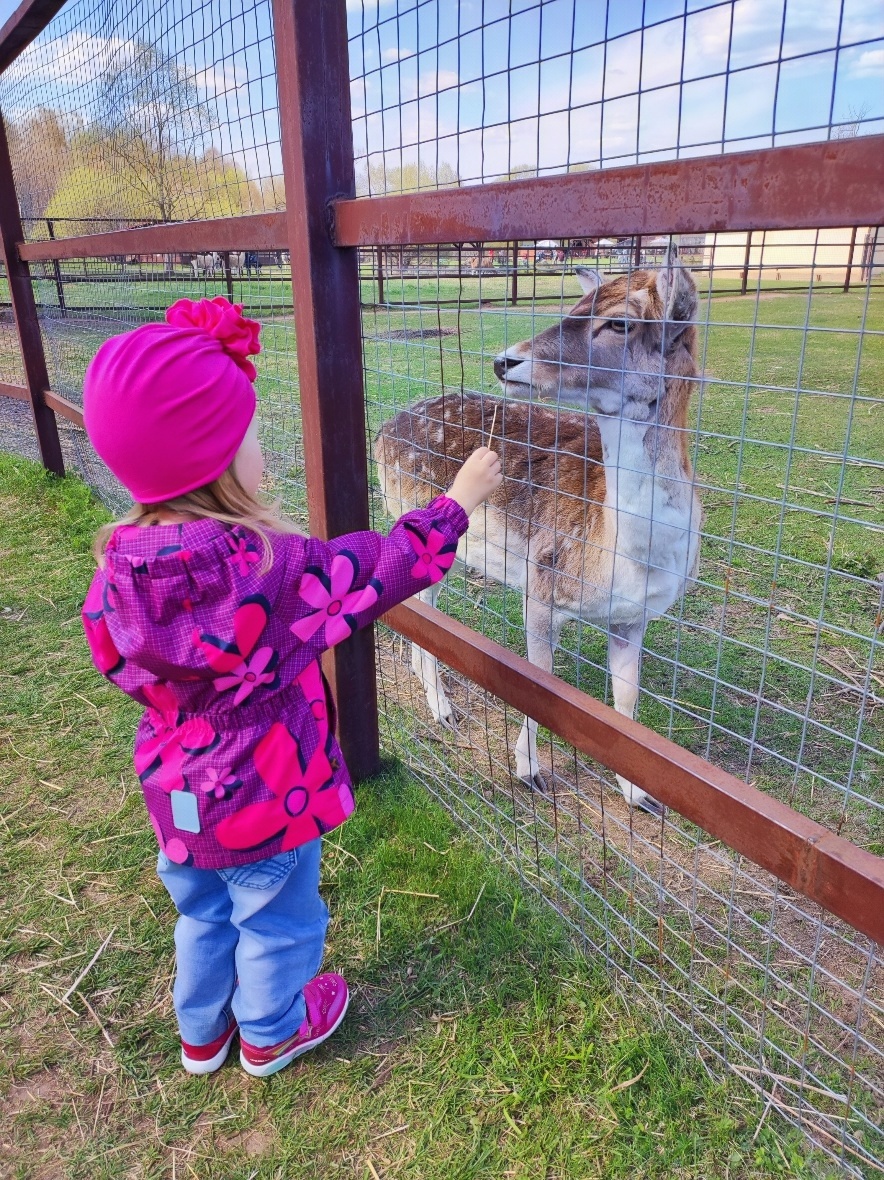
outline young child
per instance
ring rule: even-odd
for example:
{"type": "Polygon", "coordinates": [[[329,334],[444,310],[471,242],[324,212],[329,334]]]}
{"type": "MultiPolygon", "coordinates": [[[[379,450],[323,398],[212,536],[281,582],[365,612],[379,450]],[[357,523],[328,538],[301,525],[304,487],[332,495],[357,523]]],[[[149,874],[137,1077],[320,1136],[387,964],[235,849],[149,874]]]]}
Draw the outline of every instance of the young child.
{"type": "Polygon", "coordinates": [[[481,447],[463,465],[448,493],[399,519],[388,537],[363,531],[327,542],[305,537],[257,497],[264,467],[257,435],[254,355],[260,351],[259,326],[221,297],[174,303],[162,324],[147,324],[103,343],[89,366],[84,381],[84,419],[94,449],[131,493],[136,504],[124,519],[102,530],[95,544],[99,565],[84,605],[83,620],[95,664],[107,678],[146,707],[135,737],[134,762],[160,848],[157,871],[177,907],[175,1004],[186,1071],[203,1074],[220,1068],[239,1029],[242,1066],[253,1076],[269,1076],[330,1036],[342,1021],[348,1004],[347,984],[339,974],[318,974],[329,913],[318,892],[321,836],[346,820],[355,805],[336,735],[334,706],[320,669],[319,654],[445,575],[472,512],[502,481],[496,454],[481,447]]]}

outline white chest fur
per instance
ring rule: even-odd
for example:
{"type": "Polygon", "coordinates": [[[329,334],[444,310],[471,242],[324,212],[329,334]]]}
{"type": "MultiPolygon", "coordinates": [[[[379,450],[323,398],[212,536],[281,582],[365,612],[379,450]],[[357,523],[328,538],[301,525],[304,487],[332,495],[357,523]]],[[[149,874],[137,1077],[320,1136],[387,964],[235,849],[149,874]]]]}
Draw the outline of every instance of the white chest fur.
{"type": "Polygon", "coordinates": [[[599,415],[599,421],[606,471],[606,528],[611,570],[611,621],[627,623],[643,613],[646,619],[664,613],[681,594],[695,567],[699,543],[700,509],[688,471],[681,464],[674,432],[669,439],[662,431],[652,454],[644,443],[649,426],[599,415]]]}

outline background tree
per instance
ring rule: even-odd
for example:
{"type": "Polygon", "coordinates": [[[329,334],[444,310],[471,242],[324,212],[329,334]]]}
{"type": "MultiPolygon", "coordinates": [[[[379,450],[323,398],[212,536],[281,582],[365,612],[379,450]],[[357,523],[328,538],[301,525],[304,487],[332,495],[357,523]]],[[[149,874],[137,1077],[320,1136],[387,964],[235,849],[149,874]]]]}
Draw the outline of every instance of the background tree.
{"type": "Polygon", "coordinates": [[[204,159],[210,136],[219,123],[211,106],[200,93],[196,78],[154,45],[142,41],[119,51],[103,83],[99,104],[99,120],[106,159],[118,169],[119,188],[131,188],[148,215],[163,222],[202,215],[204,211],[198,196],[200,191],[198,162],[204,159]]]}
{"type": "Polygon", "coordinates": [[[868,103],[863,103],[858,109],[851,104],[848,109],[847,120],[840,125],[835,132],[834,138],[854,138],[860,135],[863,123],[868,116],[870,108],[868,103]]]}
{"type": "Polygon", "coordinates": [[[414,192],[423,189],[454,187],[459,184],[458,174],[451,165],[443,161],[435,168],[422,162],[408,163],[390,169],[382,159],[371,162],[356,175],[356,196],[393,194],[414,192]]]}
{"type": "Polygon", "coordinates": [[[20,122],[10,121],[8,131],[10,151],[22,216],[26,218],[42,217],[55,191],[58,179],[69,168],[70,144],[61,118],[57,112],[46,108],[39,108],[20,122]]]}
{"type": "Polygon", "coordinates": [[[260,195],[260,208],[269,211],[283,211],[286,207],[284,181],[283,176],[269,176],[261,179],[258,183],[260,195]]]}

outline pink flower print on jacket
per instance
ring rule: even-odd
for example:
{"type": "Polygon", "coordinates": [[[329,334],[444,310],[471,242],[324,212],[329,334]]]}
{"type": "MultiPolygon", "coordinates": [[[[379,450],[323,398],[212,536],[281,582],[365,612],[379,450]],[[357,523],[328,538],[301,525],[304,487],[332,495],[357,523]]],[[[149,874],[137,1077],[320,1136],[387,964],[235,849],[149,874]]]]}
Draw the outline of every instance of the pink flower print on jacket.
{"type": "Polygon", "coordinates": [[[235,530],[225,535],[225,540],[231,551],[230,558],[240,576],[247,576],[253,566],[260,562],[260,554],[256,546],[245,535],[235,530]]]}
{"type": "Polygon", "coordinates": [[[193,642],[203,653],[212,669],[224,674],[215,678],[213,687],[220,693],[235,687],[234,706],[241,704],[255,689],[262,685],[273,687],[278,683],[277,654],[270,646],[264,646],[251,653],[269,618],[271,606],[263,596],[257,595],[244,600],[236,610],[233,617],[234,642],[230,643],[207,633],[193,632],[193,642]]]}
{"type": "Polygon", "coordinates": [[[158,820],[152,811],[148,810],[148,815],[153,828],[160,848],[171,862],[181,865],[189,863],[192,859],[191,851],[180,837],[173,836],[166,840],[158,820]]]}
{"type": "Polygon", "coordinates": [[[429,584],[433,584],[441,580],[454,562],[457,547],[456,543],[447,543],[444,534],[432,525],[426,537],[410,523],[403,523],[403,528],[415,552],[417,559],[410,572],[412,577],[418,580],[429,579],[429,584]]]}
{"type": "Polygon", "coordinates": [[[134,753],[135,768],[141,782],[155,775],[157,784],[167,793],[187,788],[183,770],[186,757],[208,752],[216,744],[217,736],[211,724],[204,718],[192,716],[185,719],[174,693],[167,684],[144,685],[143,692],[150,703],[146,716],[154,731],[154,736],[141,744],[134,753]]]}
{"type": "Polygon", "coordinates": [[[276,654],[272,648],[264,646],[258,649],[250,659],[239,664],[228,676],[219,677],[214,680],[214,688],[220,693],[236,686],[233,703],[236,707],[244,700],[260,685],[274,685],[278,678],[275,670],[277,661],[276,654]]]}
{"type": "Polygon", "coordinates": [[[229,767],[222,770],[210,768],[206,771],[206,779],[201,785],[201,790],[205,793],[212,795],[216,800],[222,800],[229,797],[233,791],[242,785],[240,780],[232,773],[232,769],[229,767]]]}
{"type": "Polygon", "coordinates": [[[312,661],[300,674],[295,680],[295,684],[299,686],[304,695],[312,715],[317,723],[321,742],[325,741],[328,735],[330,727],[328,712],[328,703],[326,695],[325,686],[318,661],[312,661]]]}
{"type": "Polygon", "coordinates": [[[93,581],[83,606],[82,615],[85,632],[96,667],[104,676],[111,676],[121,671],[126,662],[117,649],[108,629],[105,614],[114,610],[109,598],[115,588],[107,579],[103,579],[103,586],[93,581]]]}
{"type": "Polygon", "coordinates": [[[359,567],[356,555],[344,550],[332,559],[328,573],[316,566],[306,567],[298,588],[299,597],[315,610],[293,623],[290,629],[303,643],[309,641],[321,627],[325,626],[324,645],[329,648],[348,638],[358,627],[356,615],[372,606],[378,599],[383,587],[378,579],[372,578],[362,590],[351,591],[357,578],[359,567]]]}
{"type": "Polygon", "coordinates": [[[333,771],[324,746],[320,744],[306,766],[302,761],[299,744],[282,722],[275,722],[254,751],[254,765],[261,778],[273,795],[273,799],[250,804],[222,820],[216,828],[216,836],[223,847],[238,850],[254,848],[282,834],[281,851],[287,851],[317,837],[323,830],[311,814],[310,801],[315,794],[333,781],[333,771]]]}

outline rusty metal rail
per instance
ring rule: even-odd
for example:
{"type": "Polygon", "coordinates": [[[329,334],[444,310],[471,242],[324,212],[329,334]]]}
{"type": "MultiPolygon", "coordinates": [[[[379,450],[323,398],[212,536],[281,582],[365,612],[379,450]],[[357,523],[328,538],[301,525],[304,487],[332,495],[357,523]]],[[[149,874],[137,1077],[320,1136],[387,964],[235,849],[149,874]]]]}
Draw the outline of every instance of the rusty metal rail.
{"type": "Polygon", "coordinates": [[[531,240],[583,236],[615,236],[787,228],[794,229],[879,224],[884,217],[884,135],[733,154],[703,157],[512,182],[338,202],[335,207],[334,238],[340,246],[427,244],[443,242],[531,240]]]}
{"type": "MultiPolygon", "coordinates": [[[[329,200],[335,246],[426,245],[452,242],[526,240],[553,237],[643,235],[665,233],[816,228],[880,224],[884,216],[884,135],[766,150],[763,161],[756,152],[704,157],[509,183],[480,185],[399,196],[329,200]]],[[[265,213],[143,227],[20,244],[19,255],[26,262],[119,255],[231,249],[289,249],[289,231],[285,213],[265,213]]]]}

